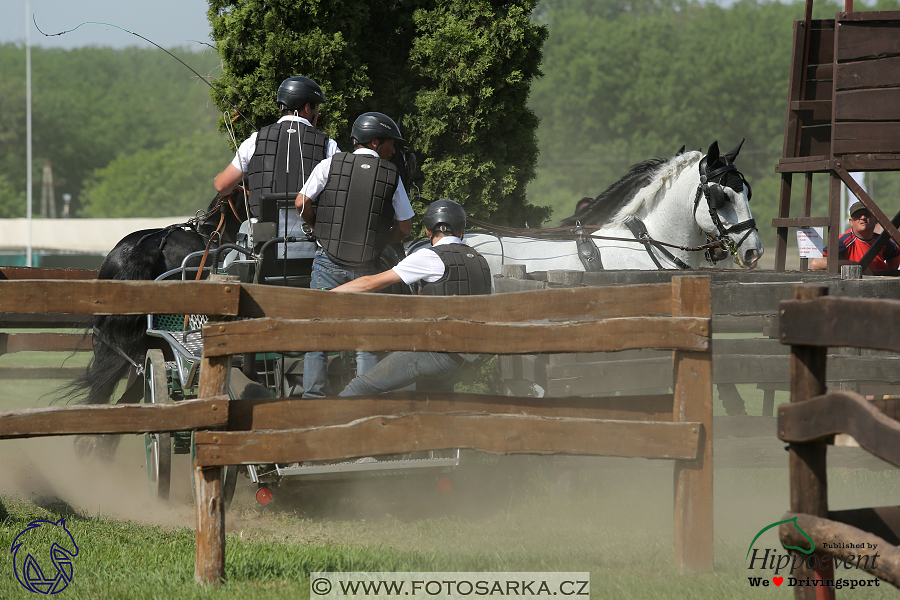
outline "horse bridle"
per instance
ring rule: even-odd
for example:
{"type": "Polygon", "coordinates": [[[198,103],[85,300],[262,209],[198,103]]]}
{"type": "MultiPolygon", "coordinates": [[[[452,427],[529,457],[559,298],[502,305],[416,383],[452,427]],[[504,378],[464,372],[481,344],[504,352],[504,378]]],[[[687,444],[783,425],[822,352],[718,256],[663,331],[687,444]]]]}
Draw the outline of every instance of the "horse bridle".
{"type": "MultiPolygon", "coordinates": [[[[718,242],[730,252],[740,267],[745,267],[745,264],[739,255],[738,248],[753,231],[757,230],[755,219],[751,218],[726,228],[719,217],[718,210],[724,206],[727,199],[721,180],[728,172],[734,172],[738,175],[743,186],[748,188],[748,201],[752,196],[752,191],[749,184],[741,173],[737,169],[733,162],[724,157],[725,165],[707,172],[707,157],[703,157],[699,164],[700,180],[694,202],[694,212],[695,218],[701,195],[706,198],[709,215],[717,230],[717,235],[706,234],[714,242],[718,242]],[[729,235],[742,232],[746,231],[743,237],[736,243],[729,235]],[[715,183],[716,187],[710,187],[710,183],[715,183]]],[[[708,251],[707,258],[712,264],[725,257],[717,257],[712,253],[708,251]]]]}

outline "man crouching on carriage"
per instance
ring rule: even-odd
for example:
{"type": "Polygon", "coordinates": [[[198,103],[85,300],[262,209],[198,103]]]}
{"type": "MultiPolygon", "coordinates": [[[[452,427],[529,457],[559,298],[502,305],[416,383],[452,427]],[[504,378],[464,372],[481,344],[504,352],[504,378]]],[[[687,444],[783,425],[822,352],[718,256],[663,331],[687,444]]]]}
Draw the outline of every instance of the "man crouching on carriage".
{"type": "MultiPolygon", "coordinates": [[[[432,247],[411,254],[391,269],[381,273],[362,277],[336,287],[333,291],[348,292],[374,292],[400,282],[420,285],[419,295],[478,295],[491,293],[491,275],[486,260],[477,251],[463,243],[462,238],[466,223],[466,213],[462,206],[452,200],[442,199],[431,204],[424,217],[426,235],[431,239],[432,247]]],[[[427,381],[431,384],[453,384],[459,369],[478,356],[452,353],[399,351],[390,354],[370,369],[350,382],[340,396],[374,395],[400,389],[414,383],[427,381]]]]}

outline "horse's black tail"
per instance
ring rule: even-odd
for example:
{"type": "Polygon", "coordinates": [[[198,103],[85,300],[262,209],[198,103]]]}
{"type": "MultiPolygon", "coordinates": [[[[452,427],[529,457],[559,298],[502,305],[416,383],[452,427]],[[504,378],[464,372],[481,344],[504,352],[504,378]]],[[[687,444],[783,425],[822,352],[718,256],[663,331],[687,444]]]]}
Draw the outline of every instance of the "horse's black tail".
{"type": "MultiPolygon", "coordinates": [[[[108,403],[118,383],[127,373],[132,364],[121,355],[119,350],[138,364],[142,364],[145,351],[146,317],[142,315],[95,315],[86,326],[88,333],[93,332],[93,356],[84,374],[59,388],[56,395],[58,400],[69,402],[96,404],[108,403]]],[[[99,279],[134,280],[152,280],[157,276],[162,260],[162,251],[167,231],[160,230],[141,236],[135,243],[128,243],[128,238],[119,243],[107,256],[100,268],[99,279]]]]}

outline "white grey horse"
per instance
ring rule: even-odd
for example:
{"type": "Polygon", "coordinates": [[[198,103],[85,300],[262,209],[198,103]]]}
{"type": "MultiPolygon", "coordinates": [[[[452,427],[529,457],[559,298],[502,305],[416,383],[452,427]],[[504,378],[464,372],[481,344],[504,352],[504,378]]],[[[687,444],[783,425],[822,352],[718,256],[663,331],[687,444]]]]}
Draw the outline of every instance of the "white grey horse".
{"type": "MultiPolygon", "coordinates": [[[[750,186],[733,164],[741,145],[721,156],[717,143],[713,143],[705,157],[699,152],[680,152],[670,160],[653,159],[634,165],[627,174],[574,216],[562,221],[563,225],[603,226],[588,232],[598,236],[618,238],[624,241],[590,239],[597,246],[603,269],[697,269],[704,257],[703,252],[681,250],[676,247],[696,247],[707,243],[707,236],[723,239],[730,248],[732,257],[739,266],[753,269],[764,252],[749,206],[750,186]],[[637,239],[644,232],[650,239],[672,245],[666,246],[641,244],[637,239]]],[[[502,264],[525,264],[527,271],[568,270],[586,270],[576,251],[576,240],[554,240],[507,236],[481,231],[466,232],[465,242],[485,256],[493,274],[499,274],[502,264]]]]}

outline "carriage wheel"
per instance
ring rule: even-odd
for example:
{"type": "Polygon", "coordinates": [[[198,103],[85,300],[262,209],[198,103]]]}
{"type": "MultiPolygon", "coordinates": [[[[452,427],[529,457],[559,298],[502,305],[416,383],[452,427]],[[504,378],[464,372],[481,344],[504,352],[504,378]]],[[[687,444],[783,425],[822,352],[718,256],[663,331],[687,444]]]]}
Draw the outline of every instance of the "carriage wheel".
{"type": "MultiPolygon", "coordinates": [[[[226,466],[223,471],[222,492],[225,510],[227,511],[233,499],[239,470],[238,466],[233,465],[231,466],[226,466]]],[[[191,432],[191,449],[190,453],[191,465],[194,464],[195,453],[194,432],[191,432]]],[[[192,499],[196,504],[196,485],[193,473],[193,467],[192,465],[191,482],[192,499]]]]}
{"type": "MultiPolygon", "coordinates": [[[[172,454],[172,442],[170,433],[150,433],[145,435],[145,447],[147,476],[151,495],[162,501],[168,501],[170,490],[172,454]]],[[[147,352],[145,365],[143,402],[149,404],[163,404],[171,402],[167,380],[167,374],[164,356],[160,349],[152,349],[147,352]]]]}

